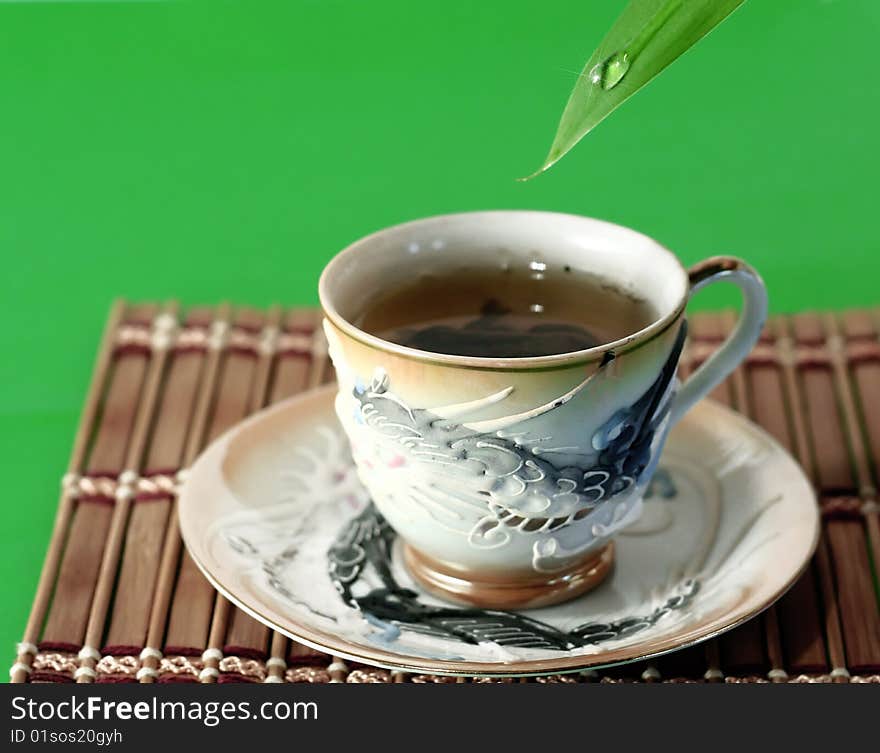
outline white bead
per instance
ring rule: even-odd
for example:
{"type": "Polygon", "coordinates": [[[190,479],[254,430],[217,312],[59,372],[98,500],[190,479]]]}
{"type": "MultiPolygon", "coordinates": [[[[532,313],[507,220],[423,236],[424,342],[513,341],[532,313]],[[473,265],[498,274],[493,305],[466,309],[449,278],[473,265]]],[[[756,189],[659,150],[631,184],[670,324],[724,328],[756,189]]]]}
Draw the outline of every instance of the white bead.
{"type": "Polygon", "coordinates": [[[224,339],[228,330],[229,324],[224,321],[216,321],[212,324],[208,338],[207,347],[213,350],[218,350],[222,348],[224,339]]]}
{"type": "Polygon", "coordinates": [[[172,329],[176,326],[177,322],[174,316],[166,312],[159,315],[155,318],[153,323],[155,328],[159,330],[163,330],[167,331],[172,329]]]}
{"type": "Polygon", "coordinates": [[[201,659],[206,662],[212,660],[220,661],[223,657],[223,652],[216,648],[207,648],[203,653],[201,659]]]}
{"type": "Polygon", "coordinates": [[[19,672],[23,672],[29,675],[32,671],[32,668],[29,666],[20,662],[15,662],[12,666],[10,670],[10,677],[14,678],[15,674],[19,672]]]}
{"type": "Polygon", "coordinates": [[[268,326],[263,330],[258,347],[259,352],[264,355],[271,355],[274,351],[279,333],[279,329],[274,326],[268,326]]]}
{"type": "Polygon", "coordinates": [[[87,659],[91,659],[97,662],[101,660],[101,654],[95,649],[89,646],[83,646],[81,650],[78,653],[77,658],[81,661],[87,659]]]}
{"type": "Polygon", "coordinates": [[[125,485],[121,485],[116,488],[114,495],[115,499],[120,501],[132,498],[134,494],[133,490],[129,486],[125,485]]]}

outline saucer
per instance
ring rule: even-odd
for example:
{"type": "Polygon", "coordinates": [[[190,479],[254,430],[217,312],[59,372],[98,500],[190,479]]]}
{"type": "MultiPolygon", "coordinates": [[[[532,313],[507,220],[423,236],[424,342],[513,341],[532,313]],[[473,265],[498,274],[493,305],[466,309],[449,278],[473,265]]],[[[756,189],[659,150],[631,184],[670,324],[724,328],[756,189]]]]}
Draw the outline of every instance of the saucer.
{"type": "Polygon", "coordinates": [[[182,490],[179,505],[181,531],[191,556],[217,590],[253,617],[300,642],[346,659],[402,671],[491,676],[517,676],[585,670],[657,656],[711,638],[754,616],[782,596],[806,566],[818,540],[819,520],[814,493],[799,466],[768,434],[744,418],[709,400],[699,404],[673,429],[645,499],[643,515],[615,538],[615,568],[600,587],[574,600],[549,607],[513,612],[464,607],[436,599],[414,582],[403,565],[403,545],[375,509],[358,480],[345,438],[333,411],[334,385],[290,399],[251,417],[215,441],[195,463],[182,490]]]}

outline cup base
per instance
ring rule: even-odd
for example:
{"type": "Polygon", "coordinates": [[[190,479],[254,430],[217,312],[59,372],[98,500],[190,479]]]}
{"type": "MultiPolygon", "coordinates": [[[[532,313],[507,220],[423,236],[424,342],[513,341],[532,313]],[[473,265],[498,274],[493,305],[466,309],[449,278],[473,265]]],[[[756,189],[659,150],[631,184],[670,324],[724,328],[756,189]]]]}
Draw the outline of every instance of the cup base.
{"type": "Polygon", "coordinates": [[[426,555],[407,544],[403,545],[403,558],[408,571],[418,584],[434,595],[458,603],[485,608],[505,610],[543,607],[570,600],[591,590],[602,583],[611,570],[614,557],[613,541],[591,554],[584,560],[566,569],[546,574],[536,574],[515,578],[502,575],[490,577],[451,567],[426,555]]]}

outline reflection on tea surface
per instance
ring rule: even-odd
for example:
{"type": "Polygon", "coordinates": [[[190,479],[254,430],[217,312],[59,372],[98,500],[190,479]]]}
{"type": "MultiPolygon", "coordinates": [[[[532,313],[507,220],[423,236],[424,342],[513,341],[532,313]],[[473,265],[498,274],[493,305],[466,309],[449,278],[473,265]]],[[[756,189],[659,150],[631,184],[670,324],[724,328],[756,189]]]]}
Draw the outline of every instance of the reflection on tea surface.
{"type": "Polygon", "coordinates": [[[388,341],[421,350],[452,355],[503,358],[530,357],[574,352],[617,340],[644,328],[656,318],[654,310],[647,303],[626,295],[596,277],[570,269],[548,270],[544,263],[517,270],[509,267],[496,270],[461,269],[442,275],[423,275],[372,303],[357,323],[363,329],[388,341]]]}

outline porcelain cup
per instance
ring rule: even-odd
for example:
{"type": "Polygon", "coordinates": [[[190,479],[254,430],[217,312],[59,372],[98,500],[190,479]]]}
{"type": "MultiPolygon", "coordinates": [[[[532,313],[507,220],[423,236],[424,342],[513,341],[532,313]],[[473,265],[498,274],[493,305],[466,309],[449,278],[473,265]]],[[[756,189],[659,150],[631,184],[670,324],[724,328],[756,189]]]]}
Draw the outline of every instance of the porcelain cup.
{"type": "Polygon", "coordinates": [[[613,535],[636,519],[670,427],[738,365],[757,340],[766,318],[767,294],[759,275],[741,259],[724,256],[709,258],[686,271],[672,251],[634,230],[587,217],[535,211],[489,211],[438,216],[395,226],[361,239],[339,253],[324,269],[319,288],[329,352],[339,381],[336,411],[350,442],[359,475],[375,504],[403,542],[402,558],[414,580],[445,599],[501,609],[541,606],[574,597],[598,585],[613,566],[613,535]],[[482,358],[421,351],[387,341],[357,326],[365,307],[419,274],[442,273],[475,264],[500,271],[502,263],[529,264],[537,250],[549,270],[566,266],[599,276],[619,290],[649,302],[657,317],[640,330],[588,350],[527,358],[482,358]],[[696,291],[718,280],[739,286],[745,299],[738,322],[727,341],[682,383],[675,377],[686,334],[685,306],[696,291]]]}

